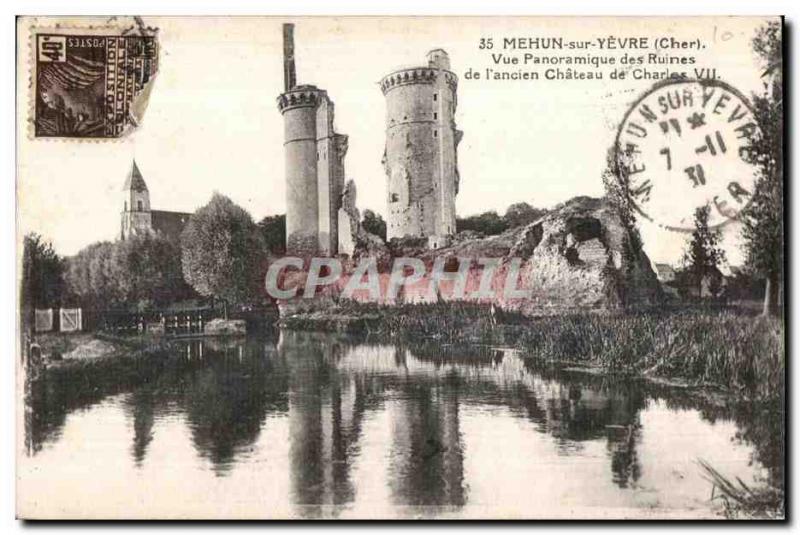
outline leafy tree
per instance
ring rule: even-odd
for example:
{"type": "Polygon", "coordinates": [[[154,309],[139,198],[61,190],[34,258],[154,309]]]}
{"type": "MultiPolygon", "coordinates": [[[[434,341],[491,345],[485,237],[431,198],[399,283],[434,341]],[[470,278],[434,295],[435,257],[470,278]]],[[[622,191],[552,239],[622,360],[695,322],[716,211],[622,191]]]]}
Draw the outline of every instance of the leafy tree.
{"type": "Polygon", "coordinates": [[[752,200],[742,215],[744,251],[748,268],[766,280],[763,311],[764,315],[776,315],[783,284],[783,250],[784,246],[783,225],[783,182],[784,178],[783,161],[783,105],[781,25],[777,21],[760,28],[752,42],[753,49],[765,68],[763,75],[765,81],[763,94],[753,96],[754,115],[760,126],[761,133],[753,140],[750,153],[759,171],[752,200]]]}
{"type": "Polygon", "coordinates": [[[529,204],[525,202],[520,202],[509,206],[503,218],[506,223],[508,228],[512,228],[526,225],[535,221],[544,215],[545,211],[533,207],[529,204]]]}
{"type": "Polygon", "coordinates": [[[153,305],[163,305],[191,295],[191,290],[184,281],[181,268],[181,252],[177,244],[160,237],[145,233],[114,244],[110,261],[107,265],[110,269],[108,274],[113,285],[113,292],[120,301],[126,303],[136,303],[139,308],[146,308],[153,305]]]}
{"type": "Polygon", "coordinates": [[[114,244],[109,242],[98,242],[85,247],[74,256],[67,259],[66,282],[68,293],[80,301],[82,305],[92,308],[106,308],[118,304],[120,300],[112,276],[112,261],[114,244]]]}
{"type": "MultiPolygon", "coordinates": [[[[618,218],[620,223],[625,230],[624,236],[621,245],[621,250],[624,262],[626,276],[633,276],[635,272],[634,267],[639,265],[641,260],[640,253],[643,248],[643,242],[638,228],[635,203],[630,191],[630,179],[628,174],[625,170],[625,166],[617,164],[614,146],[607,151],[607,164],[601,178],[605,189],[605,198],[618,218]]],[[[624,291],[625,285],[617,289],[624,291]]],[[[628,298],[623,296],[623,300],[628,298]]]]}
{"type": "Polygon", "coordinates": [[[717,295],[721,289],[719,277],[719,265],[725,260],[724,252],[720,246],[721,238],[721,231],[709,229],[708,223],[710,212],[710,206],[706,205],[695,210],[694,219],[694,230],[689,241],[684,257],[689,283],[697,287],[697,296],[702,296],[703,280],[709,281],[709,290],[713,295],[717,295]]]}
{"type": "Polygon", "coordinates": [[[464,218],[457,218],[456,225],[458,232],[469,230],[479,232],[485,235],[497,235],[507,230],[508,226],[507,222],[498,215],[496,211],[489,211],[464,218]]]}
{"type": "Polygon", "coordinates": [[[227,303],[242,304],[254,301],[263,285],[263,274],[266,258],[266,250],[262,233],[247,212],[225,196],[215,193],[210,202],[193,215],[183,232],[181,240],[183,272],[186,280],[201,295],[221,298],[227,303]]]}
{"type": "Polygon", "coordinates": [[[192,291],[183,279],[181,267],[181,252],[177,244],[159,236],[144,234],[130,237],[126,240],[113,243],[103,242],[92,244],[67,261],[66,280],[68,292],[78,299],[84,306],[101,309],[132,304],[141,309],[156,305],[162,305],[191,296],[192,291]]]}
{"type": "Polygon", "coordinates": [[[629,177],[622,166],[617,165],[615,161],[615,151],[613,147],[607,151],[607,166],[602,175],[602,179],[607,200],[610,204],[619,218],[622,225],[626,230],[628,238],[625,245],[625,254],[630,255],[641,249],[642,242],[637,223],[635,202],[631,194],[629,177]]]}
{"type": "Polygon", "coordinates": [[[363,214],[362,223],[364,230],[381,238],[385,243],[387,236],[387,226],[385,221],[380,214],[378,214],[369,209],[366,209],[363,214]]]}
{"type": "MultiPolygon", "coordinates": [[[[35,307],[51,307],[60,303],[64,289],[64,261],[56,254],[50,242],[46,242],[37,234],[31,233],[25,236],[23,240],[23,258],[20,302],[24,316],[30,316],[35,307]]],[[[26,317],[24,321],[30,321],[32,317],[26,317]]]]}
{"type": "Polygon", "coordinates": [[[258,224],[260,230],[263,238],[265,247],[268,252],[275,256],[279,256],[285,254],[286,250],[286,216],[282,214],[281,215],[267,216],[262,219],[258,224]]]}

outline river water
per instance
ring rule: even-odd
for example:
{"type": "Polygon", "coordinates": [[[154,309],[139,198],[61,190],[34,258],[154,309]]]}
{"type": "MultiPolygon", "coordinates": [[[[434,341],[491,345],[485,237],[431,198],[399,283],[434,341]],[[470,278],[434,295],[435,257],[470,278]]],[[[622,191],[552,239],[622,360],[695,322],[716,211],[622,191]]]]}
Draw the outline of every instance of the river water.
{"type": "Polygon", "coordinates": [[[494,518],[705,517],[719,515],[720,505],[697,460],[703,459],[727,476],[751,483],[780,475],[781,418],[748,406],[719,408],[680,390],[590,376],[535,370],[510,348],[448,347],[430,343],[391,345],[316,333],[284,332],[275,335],[232,342],[191,340],[179,343],[173,353],[140,360],[126,359],[104,366],[50,370],[31,387],[25,421],[26,447],[18,465],[21,510],[32,516],[157,518],[206,517],[271,518],[494,518]]]}

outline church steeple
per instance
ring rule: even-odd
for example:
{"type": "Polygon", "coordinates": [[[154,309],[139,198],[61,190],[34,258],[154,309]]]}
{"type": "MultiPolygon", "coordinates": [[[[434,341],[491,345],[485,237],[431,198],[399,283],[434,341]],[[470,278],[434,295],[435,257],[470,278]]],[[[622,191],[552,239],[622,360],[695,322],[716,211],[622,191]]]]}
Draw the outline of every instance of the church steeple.
{"type": "Polygon", "coordinates": [[[152,219],[148,187],[134,159],[123,186],[123,205],[121,227],[121,238],[125,239],[131,235],[152,231],[152,219]]]}
{"type": "Polygon", "coordinates": [[[137,165],[134,159],[130,170],[126,178],[123,188],[125,192],[133,190],[139,192],[148,191],[147,186],[137,165]]]}

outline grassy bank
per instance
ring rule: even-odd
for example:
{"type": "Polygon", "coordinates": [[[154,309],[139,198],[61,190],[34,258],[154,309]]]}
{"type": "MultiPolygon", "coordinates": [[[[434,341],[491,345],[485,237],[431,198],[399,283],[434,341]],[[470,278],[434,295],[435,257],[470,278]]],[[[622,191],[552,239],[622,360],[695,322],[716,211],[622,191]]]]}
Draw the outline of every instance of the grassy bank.
{"type": "Polygon", "coordinates": [[[530,358],[546,361],[572,362],[581,365],[596,366],[608,371],[683,379],[691,383],[710,384],[734,390],[741,390],[759,397],[771,397],[783,392],[784,380],[784,336],[782,323],[776,320],[740,314],[733,311],[686,310],[630,315],[582,315],[536,319],[517,343],[530,358]]]}
{"type": "Polygon", "coordinates": [[[162,335],[146,333],[135,335],[122,336],[99,332],[84,332],[82,333],[49,333],[37,335],[34,341],[41,349],[42,355],[49,364],[69,364],[79,361],[101,359],[130,354],[137,351],[157,351],[163,349],[167,343],[166,338],[162,335]]]}
{"type": "Polygon", "coordinates": [[[448,342],[483,343],[498,343],[504,332],[517,329],[522,333],[522,326],[529,323],[530,319],[515,313],[497,311],[494,318],[488,306],[464,302],[448,302],[425,304],[406,304],[391,306],[350,301],[341,301],[335,304],[327,304],[318,310],[305,310],[300,313],[281,318],[280,326],[290,329],[373,334],[402,340],[423,338],[448,342]]]}
{"type": "Polygon", "coordinates": [[[592,313],[528,318],[516,313],[497,310],[493,313],[487,306],[470,303],[407,304],[394,307],[350,302],[343,302],[318,311],[309,311],[282,319],[282,326],[293,329],[324,330],[347,332],[365,332],[398,341],[418,344],[428,340],[452,344],[481,344],[512,345],[521,349],[526,358],[542,363],[591,367],[607,372],[667,378],[695,385],[712,385],[758,397],[773,397],[784,392],[784,334],[782,321],[754,316],[752,312],[734,309],[687,307],[630,314],[592,313]]]}

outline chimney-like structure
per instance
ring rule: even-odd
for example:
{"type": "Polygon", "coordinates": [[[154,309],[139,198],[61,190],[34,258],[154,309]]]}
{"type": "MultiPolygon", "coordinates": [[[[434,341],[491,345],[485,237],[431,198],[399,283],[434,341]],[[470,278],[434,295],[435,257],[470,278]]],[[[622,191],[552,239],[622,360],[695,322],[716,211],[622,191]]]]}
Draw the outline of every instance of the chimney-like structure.
{"type": "Polygon", "coordinates": [[[336,255],[338,246],[338,211],[341,206],[341,196],[344,186],[344,159],[347,148],[347,136],[337,133],[334,128],[334,105],[325,91],[312,85],[297,85],[294,58],[293,24],[283,24],[284,62],[284,92],[278,98],[278,107],[284,118],[284,140],[286,195],[286,237],[287,251],[291,253],[336,255]]]}
{"type": "Polygon", "coordinates": [[[283,25],[283,45],[284,67],[284,91],[288,92],[296,86],[296,74],[294,56],[294,24],[287,23],[283,25]]]}

